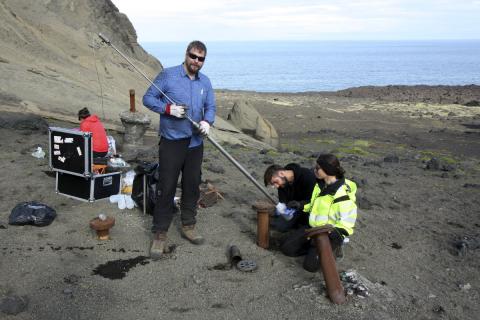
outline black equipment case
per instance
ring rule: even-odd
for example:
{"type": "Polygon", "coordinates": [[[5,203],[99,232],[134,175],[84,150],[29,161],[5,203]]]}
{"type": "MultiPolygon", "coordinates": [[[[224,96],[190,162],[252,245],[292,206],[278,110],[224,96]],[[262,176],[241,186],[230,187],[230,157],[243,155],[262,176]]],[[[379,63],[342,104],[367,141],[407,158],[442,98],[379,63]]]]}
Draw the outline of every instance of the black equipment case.
{"type": "Polygon", "coordinates": [[[78,130],[53,127],[49,127],[49,164],[51,169],[55,171],[83,177],[87,177],[92,176],[92,169],[93,157],[92,136],[90,132],[83,132],[78,130]]]}
{"type": "Polygon", "coordinates": [[[50,157],[49,164],[51,169],[56,172],[56,192],[63,195],[79,200],[92,202],[96,200],[108,198],[112,195],[119,194],[121,186],[121,172],[102,174],[95,174],[93,171],[93,155],[92,134],[78,130],[53,127],[49,127],[49,151],[50,157]]]}
{"type": "Polygon", "coordinates": [[[83,177],[76,175],[69,174],[57,171],[56,180],[56,192],[63,195],[79,200],[92,202],[96,200],[107,198],[120,192],[121,172],[93,175],[90,177],[83,177]]]}

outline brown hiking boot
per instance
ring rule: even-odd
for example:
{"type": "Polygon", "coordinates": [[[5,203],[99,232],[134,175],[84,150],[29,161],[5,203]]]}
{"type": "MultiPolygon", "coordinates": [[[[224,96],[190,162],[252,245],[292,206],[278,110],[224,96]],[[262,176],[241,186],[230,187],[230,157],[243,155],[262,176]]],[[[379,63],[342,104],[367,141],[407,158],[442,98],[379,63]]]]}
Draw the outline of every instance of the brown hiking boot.
{"type": "Polygon", "coordinates": [[[196,233],[195,230],[195,225],[191,225],[187,226],[182,226],[181,229],[181,236],[188,240],[193,244],[199,245],[204,243],[204,238],[196,233]]]}
{"type": "Polygon", "coordinates": [[[164,232],[156,232],[152,241],[151,247],[150,250],[150,256],[153,260],[157,260],[161,258],[166,249],[167,237],[166,233],[164,232]]]}

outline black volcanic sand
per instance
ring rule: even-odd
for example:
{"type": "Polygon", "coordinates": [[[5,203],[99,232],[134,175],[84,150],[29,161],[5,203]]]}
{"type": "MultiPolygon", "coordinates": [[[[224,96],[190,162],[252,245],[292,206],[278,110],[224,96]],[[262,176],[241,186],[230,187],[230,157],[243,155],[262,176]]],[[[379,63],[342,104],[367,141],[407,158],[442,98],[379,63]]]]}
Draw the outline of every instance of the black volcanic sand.
{"type": "MultiPolygon", "coordinates": [[[[346,305],[336,306],[327,299],[321,273],[308,273],[302,269],[302,258],[285,257],[277,249],[285,235],[271,230],[271,249],[265,250],[256,246],[256,213],[250,206],[263,195],[210,144],[206,144],[203,177],[220,190],[225,199],[211,207],[199,209],[198,229],[206,238],[206,244],[196,247],[179,236],[179,218],[177,214],[169,231],[169,240],[177,245],[175,252],[160,261],[149,261],[148,256],[151,218],[136,210],[121,210],[107,201],[84,203],[55,194],[55,178],[49,174],[48,159],[36,159],[30,155],[37,145],[47,149],[47,136],[43,122],[70,128],[74,125],[34,117],[0,113],[0,155],[2,162],[0,204],[0,302],[4,297],[25,296],[29,301],[26,310],[14,317],[0,313],[4,319],[155,319],[159,318],[172,319],[311,319],[315,313],[326,319],[477,319],[479,314],[480,282],[478,275],[480,264],[480,107],[440,100],[435,94],[444,96],[445,87],[430,88],[430,101],[420,97],[422,88],[409,87],[403,95],[417,98],[390,98],[397,95],[398,85],[390,90],[373,88],[374,94],[362,96],[354,92],[291,94],[263,94],[251,92],[217,91],[218,113],[225,118],[235,100],[247,100],[278,129],[281,141],[281,151],[254,150],[235,145],[223,146],[260,182],[268,164],[296,162],[312,167],[319,152],[334,152],[339,156],[348,176],[358,183],[359,216],[355,232],[345,250],[345,258],[336,265],[340,271],[355,269],[370,293],[365,297],[353,293],[346,305]],[[18,202],[39,200],[53,207],[59,216],[48,227],[8,226],[8,214],[18,202]],[[116,220],[109,241],[99,242],[87,223],[100,213],[114,216],[116,220]],[[256,261],[258,268],[254,273],[244,273],[228,266],[227,250],[232,243],[241,250],[242,258],[256,261]],[[211,171],[207,167],[224,169],[211,171]]],[[[157,138],[146,138],[152,150],[142,154],[142,160],[153,161],[157,152],[157,138]]],[[[464,103],[474,100],[468,87],[463,94],[456,92],[464,103]]]]}

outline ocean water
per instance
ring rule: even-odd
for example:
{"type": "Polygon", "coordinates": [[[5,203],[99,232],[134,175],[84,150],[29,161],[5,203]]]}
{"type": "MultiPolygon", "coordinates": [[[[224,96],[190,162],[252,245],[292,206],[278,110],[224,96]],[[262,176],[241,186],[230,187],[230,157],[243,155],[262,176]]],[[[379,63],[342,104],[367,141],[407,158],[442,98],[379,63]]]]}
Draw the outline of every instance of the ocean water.
{"type": "MultiPolygon", "coordinates": [[[[215,89],[248,90],[263,92],[286,92],[331,91],[360,86],[373,85],[413,85],[417,84],[438,85],[455,85],[480,84],[480,40],[460,40],[456,41],[325,41],[251,42],[206,42],[208,55],[202,71],[210,78],[215,89]]],[[[146,50],[160,60],[164,67],[179,65],[183,60],[187,43],[171,42],[147,42],[141,44],[146,50]]]]}

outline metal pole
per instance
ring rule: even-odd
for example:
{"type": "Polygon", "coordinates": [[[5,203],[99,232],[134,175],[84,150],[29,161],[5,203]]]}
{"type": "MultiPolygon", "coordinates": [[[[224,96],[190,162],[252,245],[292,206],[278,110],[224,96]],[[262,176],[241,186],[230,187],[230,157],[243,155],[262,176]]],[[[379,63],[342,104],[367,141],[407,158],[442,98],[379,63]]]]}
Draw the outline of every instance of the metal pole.
{"type": "MultiPolygon", "coordinates": [[[[232,156],[211,137],[207,134],[207,139],[231,162],[268,198],[272,203],[276,204],[277,202],[247,171],[242,167],[240,163],[235,160],[232,156]]],[[[118,53],[138,72],[152,85],[162,94],[163,94],[168,101],[173,104],[177,104],[170,98],[154,83],[140,70],[121,52],[111,43],[109,39],[104,36],[103,34],[99,33],[98,35],[104,43],[110,46],[118,53]]],[[[197,129],[199,129],[199,124],[192,120],[190,117],[186,116],[186,119],[197,129]]]]}
{"type": "MultiPolygon", "coordinates": [[[[143,213],[144,217],[146,215],[147,199],[147,178],[145,173],[144,171],[143,180],[143,213]]],[[[151,198],[149,197],[148,197],[149,199],[151,198]]]]}

